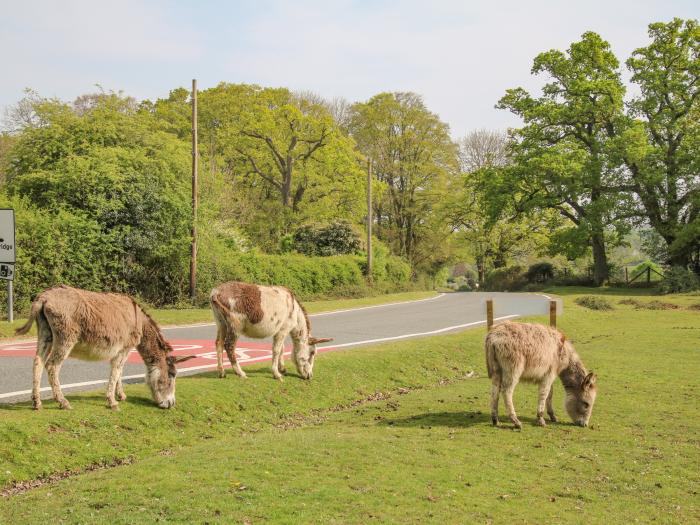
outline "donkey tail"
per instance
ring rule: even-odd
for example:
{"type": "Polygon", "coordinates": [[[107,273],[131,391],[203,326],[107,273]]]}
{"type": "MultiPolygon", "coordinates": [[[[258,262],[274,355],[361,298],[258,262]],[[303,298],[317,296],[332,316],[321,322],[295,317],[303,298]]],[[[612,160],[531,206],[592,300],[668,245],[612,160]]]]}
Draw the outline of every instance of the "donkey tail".
{"type": "Polygon", "coordinates": [[[29,332],[33,323],[37,318],[44,306],[44,302],[43,298],[37,298],[31,305],[30,313],[27,321],[24,325],[20,327],[15,330],[15,335],[23,335],[29,332]]]}
{"type": "Polygon", "coordinates": [[[485,353],[488,376],[490,378],[492,378],[494,374],[499,371],[500,367],[497,360],[496,361],[494,342],[491,336],[490,332],[485,339],[485,353]]]}

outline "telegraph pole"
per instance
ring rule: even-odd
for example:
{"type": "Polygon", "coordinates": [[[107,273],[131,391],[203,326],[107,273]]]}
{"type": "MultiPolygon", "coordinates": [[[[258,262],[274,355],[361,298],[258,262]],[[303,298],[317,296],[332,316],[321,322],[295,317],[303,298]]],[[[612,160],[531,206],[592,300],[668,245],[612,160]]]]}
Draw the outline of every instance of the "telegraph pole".
{"type": "Polygon", "coordinates": [[[197,82],[195,78],[192,81],[192,207],[191,246],[190,277],[189,281],[190,289],[190,298],[194,301],[196,294],[196,270],[197,248],[197,232],[196,223],[197,219],[198,189],[198,139],[197,116],[197,82]]]}
{"type": "Polygon", "coordinates": [[[367,273],[369,282],[372,283],[372,193],[371,189],[372,177],[372,162],[370,158],[367,161],[367,273]]]}

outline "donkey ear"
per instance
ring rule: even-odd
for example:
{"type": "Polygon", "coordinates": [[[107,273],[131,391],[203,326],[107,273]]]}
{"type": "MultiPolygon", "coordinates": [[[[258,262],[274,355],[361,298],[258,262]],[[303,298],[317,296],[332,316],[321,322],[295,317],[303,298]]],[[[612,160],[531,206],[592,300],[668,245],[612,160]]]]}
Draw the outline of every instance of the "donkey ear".
{"type": "Polygon", "coordinates": [[[177,364],[178,363],[184,362],[197,357],[196,355],[190,355],[188,356],[178,356],[173,358],[173,362],[177,364]]]}
{"type": "Polygon", "coordinates": [[[308,344],[312,345],[316,345],[316,344],[328,342],[333,341],[333,338],[320,338],[310,337],[308,343],[308,344]]]}
{"type": "Polygon", "coordinates": [[[587,389],[585,388],[590,388],[594,387],[597,379],[596,373],[590,372],[584,379],[582,383],[582,388],[587,389]]]}

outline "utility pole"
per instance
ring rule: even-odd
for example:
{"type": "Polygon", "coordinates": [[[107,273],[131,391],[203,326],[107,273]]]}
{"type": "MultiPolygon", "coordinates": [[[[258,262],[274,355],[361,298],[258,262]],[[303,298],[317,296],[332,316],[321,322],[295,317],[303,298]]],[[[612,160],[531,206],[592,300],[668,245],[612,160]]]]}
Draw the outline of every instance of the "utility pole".
{"type": "Polygon", "coordinates": [[[367,161],[367,233],[367,271],[368,281],[372,284],[372,193],[371,189],[372,177],[372,162],[370,158],[367,161]]]}
{"type": "Polygon", "coordinates": [[[192,81],[192,206],[191,247],[190,276],[189,282],[190,288],[190,298],[194,301],[196,294],[196,270],[197,248],[197,232],[196,223],[197,219],[198,189],[198,139],[197,116],[197,82],[195,78],[192,81]]]}

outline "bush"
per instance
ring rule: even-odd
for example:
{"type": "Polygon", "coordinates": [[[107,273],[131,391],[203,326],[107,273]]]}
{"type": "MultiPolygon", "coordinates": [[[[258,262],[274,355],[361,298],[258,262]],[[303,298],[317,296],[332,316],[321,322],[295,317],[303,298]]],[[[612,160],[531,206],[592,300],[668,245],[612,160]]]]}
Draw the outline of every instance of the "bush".
{"type": "Polygon", "coordinates": [[[663,275],[664,276],[659,285],[659,289],[662,294],[676,293],[693,291],[700,289],[700,278],[693,272],[681,267],[673,267],[663,275]]]}
{"type": "Polygon", "coordinates": [[[518,266],[502,268],[493,270],[485,277],[484,290],[495,291],[514,291],[522,289],[527,283],[522,267],[518,266]]]}
{"type": "Polygon", "coordinates": [[[300,253],[311,256],[328,256],[358,253],[361,247],[361,242],[359,236],[355,233],[350,225],[344,222],[338,222],[319,228],[314,228],[310,226],[306,226],[301,228],[295,232],[293,240],[294,249],[300,253]]]}
{"type": "Polygon", "coordinates": [[[529,283],[541,283],[553,279],[554,275],[554,268],[552,264],[548,262],[539,262],[530,266],[525,275],[526,278],[529,283]]]}
{"type": "Polygon", "coordinates": [[[575,299],[575,303],[583,307],[594,310],[612,310],[613,308],[612,304],[605,298],[597,296],[582,296],[575,299]]]}

